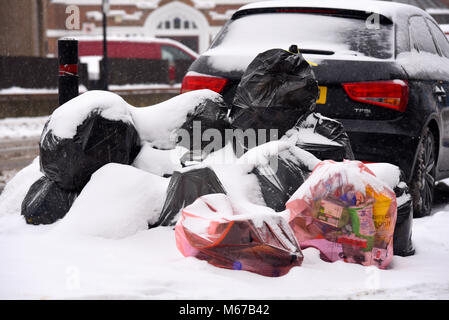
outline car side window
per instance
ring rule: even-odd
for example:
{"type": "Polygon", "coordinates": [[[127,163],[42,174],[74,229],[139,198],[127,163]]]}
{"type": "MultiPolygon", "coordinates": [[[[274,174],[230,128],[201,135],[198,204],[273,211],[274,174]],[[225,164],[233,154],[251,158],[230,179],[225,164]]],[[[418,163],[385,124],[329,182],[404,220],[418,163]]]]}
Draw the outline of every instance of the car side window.
{"type": "Polygon", "coordinates": [[[161,47],[161,51],[162,59],[167,60],[173,62],[177,60],[192,60],[192,57],[191,57],[187,54],[181,50],[175,47],[167,45],[162,45],[161,47]]]}
{"type": "Polygon", "coordinates": [[[411,42],[411,49],[420,52],[426,52],[434,54],[438,54],[433,38],[427,25],[423,17],[419,16],[412,16],[409,21],[411,42]]]}
{"type": "Polygon", "coordinates": [[[427,20],[428,24],[435,39],[438,45],[442,55],[447,58],[449,58],[449,42],[445,35],[441,30],[433,21],[429,20],[427,20]]]}

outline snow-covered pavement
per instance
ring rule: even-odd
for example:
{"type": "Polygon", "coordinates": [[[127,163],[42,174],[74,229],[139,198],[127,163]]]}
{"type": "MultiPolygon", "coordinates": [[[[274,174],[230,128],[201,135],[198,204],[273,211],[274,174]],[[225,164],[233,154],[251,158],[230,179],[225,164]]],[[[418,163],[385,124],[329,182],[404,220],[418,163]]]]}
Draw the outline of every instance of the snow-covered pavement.
{"type": "Polygon", "coordinates": [[[44,126],[49,117],[47,116],[40,117],[28,117],[8,118],[0,119],[0,141],[11,139],[30,138],[39,137],[42,132],[44,126]]]}
{"type": "Polygon", "coordinates": [[[45,116],[41,117],[30,117],[8,118],[0,119],[0,194],[6,183],[23,167],[29,164],[38,154],[38,144],[40,135],[49,116],[45,116]]]}
{"type": "MultiPolygon", "coordinates": [[[[62,299],[71,298],[94,299],[306,299],[449,299],[449,204],[435,206],[433,216],[414,220],[413,239],[417,254],[407,258],[395,256],[389,269],[385,270],[340,262],[327,263],[320,260],[318,251],[311,248],[303,251],[305,258],[302,266],[292,268],[287,275],[277,278],[270,278],[247,272],[221,269],[194,258],[184,258],[176,247],[174,230],[170,227],[162,227],[130,233],[120,238],[101,237],[99,231],[105,225],[92,226],[98,218],[109,223],[109,229],[115,217],[100,216],[94,212],[85,212],[81,218],[84,222],[78,226],[78,232],[62,232],[65,219],[48,226],[28,226],[20,214],[21,202],[30,185],[41,176],[36,160],[30,167],[18,174],[0,197],[0,299],[62,299]]],[[[43,127],[44,119],[36,119],[43,127]]],[[[238,180],[235,176],[227,179],[238,180]]],[[[97,203],[97,209],[101,207],[101,203],[97,203]]],[[[14,122],[2,121],[1,124],[14,122]]]]}
{"type": "MultiPolygon", "coordinates": [[[[37,160],[30,167],[18,174],[0,198],[0,299],[60,299],[71,298],[96,299],[307,299],[449,299],[449,232],[449,205],[442,206],[430,217],[414,220],[413,239],[417,254],[407,258],[395,256],[389,269],[385,270],[340,262],[328,263],[321,261],[317,249],[307,249],[303,251],[305,258],[302,266],[292,268],[287,275],[277,278],[270,278],[247,272],[221,269],[194,258],[184,258],[176,247],[174,229],[168,226],[136,232],[121,238],[103,237],[105,226],[110,231],[117,216],[111,211],[110,219],[95,212],[84,212],[83,216],[67,217],[52,225],[44,226],[28,226],[20,215],[21,200],[31,183],[40,176],[37,160]],[[82,220],[81,228],[67,222],[76,222],[82,220]]],[[[101,209],[101,203],[97,203],[94,211],[101,209]]]]}
{"type": "Polygon", "coordinates": [[[417,252],[415,256],[404,258],[395,256],[391,267],[388,271],[340,262],[331,264],[320,260],[318,251],[314,249],[304,249],[305,260],[302,266],[293,268],[287,275],[279,278],[269,278],[247,272],[220,269],[193,258],[184,258],[178,251],[175,244],[174,231],[167,226],[140,232],[133,236],[120,240],[109,240],[91,237],[51,235],[51,227],[24,226],[19,217],[1,217],[0,248],[2,259],[0,267],[0,299],[47,299],[70,298],[105,299],[113,298],[126,299],[321,299],[449,299],[449,236],[446,229],[449,224],[449,212],[441,211],[428,218],[415,220],[414,237],[417,252]]]}

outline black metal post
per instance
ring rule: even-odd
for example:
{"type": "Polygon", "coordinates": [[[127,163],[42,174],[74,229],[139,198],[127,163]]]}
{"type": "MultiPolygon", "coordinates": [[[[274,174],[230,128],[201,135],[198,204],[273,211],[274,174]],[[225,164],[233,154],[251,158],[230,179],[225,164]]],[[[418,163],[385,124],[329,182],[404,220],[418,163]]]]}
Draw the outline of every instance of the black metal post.
{"type": "Polygon", "coordinates": [[[109,8],[108,7],[109,5],[108,0],[103,0],[103,4],[102,8],[103,14],[103,75],[102,73],[103,90],[108,90],[108,64],[107,43],[107,12],[109,8]]]}
{"type": "Polygon", "coordinates": [[[75,97],[79,95],[79,87],[78,64],[78,41],[73,39],[63,39],[58,41],[58,49],[59,71],[59,81],[58,85],[59,105],[61,105],[75,97]]]}

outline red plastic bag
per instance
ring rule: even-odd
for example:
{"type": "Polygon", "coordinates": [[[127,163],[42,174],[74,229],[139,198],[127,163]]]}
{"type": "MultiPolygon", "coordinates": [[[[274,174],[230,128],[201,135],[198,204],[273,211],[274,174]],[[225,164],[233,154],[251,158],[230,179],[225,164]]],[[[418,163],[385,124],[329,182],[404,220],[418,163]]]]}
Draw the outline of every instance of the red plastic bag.
{"type": "Polygon", "coordinates": [[[322,259],[328,261],[333,262],[338,260],[365,265],[374,265],[382,269],[387,267],[393,258],[393,236],[397,215],[397,205],[395,193],[384,182],[380,180],[362,163],[358,161],[349,161],[337,162],[326,160],[317,165],[309,177],[285,205],[290,212],[289,222],[302,249],[309,247],[314,247],[320,250],[322,259]]]}
{"type": "Polygon", "coordinates": [[[295,237],[285,218],[268,208],[249,204],[242,206],[230,202],[227,196],[223,194],[211,194],[199,198],[192,204],[183,209],[181,218],[177,223],[175,229],[177,247],[184,256],[193,256],[199,259],[204,260],[215,266],[230,269],[251,271],[262,275],[275,277],[285,275],[293,266],[300,266],[303,260],[303,256],[295,237]]]}

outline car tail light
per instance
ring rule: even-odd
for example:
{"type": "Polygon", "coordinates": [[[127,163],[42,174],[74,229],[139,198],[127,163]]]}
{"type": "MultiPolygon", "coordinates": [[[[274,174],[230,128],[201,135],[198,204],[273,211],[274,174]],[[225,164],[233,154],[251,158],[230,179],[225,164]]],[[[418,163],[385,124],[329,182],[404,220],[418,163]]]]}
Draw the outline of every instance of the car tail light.
{"type": "Polygon", "coordinates": [[[229,79],[210,76],[186,75],[183,80],[181,89],[181,93],[183,93],[195,90],[205,89],[209,89],[218,93],[221,93],[229,79]]]}
{"type": "Polygon", "coordinates": [[[407,106],[409,91],[407,81],[399,80],[393,80],[391,81],[359,82],[357,83],[346,83],[342,84],[345,90],[351,99],[361,102],[389,108],[397,111],[404,112],[407,106]]]}

